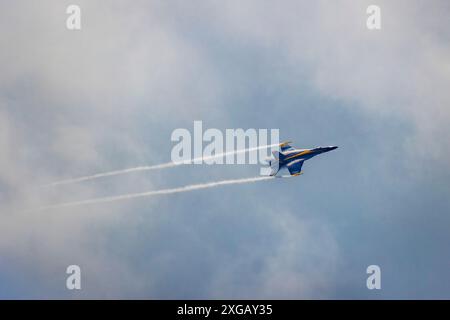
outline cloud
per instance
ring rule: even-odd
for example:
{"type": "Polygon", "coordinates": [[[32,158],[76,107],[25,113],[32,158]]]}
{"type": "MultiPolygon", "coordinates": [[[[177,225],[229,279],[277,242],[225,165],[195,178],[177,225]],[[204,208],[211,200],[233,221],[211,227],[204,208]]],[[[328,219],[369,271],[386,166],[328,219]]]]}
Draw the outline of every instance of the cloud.
{"type": "Polygon", "coordinates": [[[374,115],[407,119],[414,128],[413,134],[404,144],[411,157],[420,158],[422,154],[416,151],[424,146],[430,151],[423,154],[424,159],[443,163],[448,162],[449,141],[445,138],[449,135],[450,109],[450,95],[446,88],[450,82],[450,35],[445,23],[449,8],[448,3],[440,2],[425,5],[414,1],[377,1],[382,17],[382,30],[372,32],[366,28],[366,8],[373,2],[367,1],[340,1],[336,2],[320,1],[313,3],[286,1],[281,5],[275,1],[265,2],[263,6],[258,1],[228,2],[213,5],[212,15],[206,15],[206,19],[235,42],[258,47],[264,50],[277,51],[276,59],[286,58],[293,69],[304,68],[318,92],[344,104],[351,104],[374,115]]]}
{"type": "MultiPolygon", "coordinates": [[[[65,3],[53,1],[28,2],[20,1],[1,5],[0,34],[3,49],[0,53],[0,241],[0,254],[7,261],[0,275],[9,280],[4,296],[17,292],[20,297],[255,297],[336,297],[334,290],[340,284],[342,260],[356,245],[341,234],[360,229],[359,211],[375,225],[374,208],[381,205],[372,197],[386,198],[381,216],[395,224],[415,208],[402,206],[391,216],[389,197],[381,190],[392,183],[405,189],[394,190],[399,199],[411,189],[379,173],[374,179],[372,170],[390,165],[399,148],[408,152],[399,165],[385,167],[412,174],[423,168],[435,178],[434,169],[424,167],[425,161],[434,161],[436,170],[448,167],[449,77],[448,5],[444,1],[426,5],[416,1],[378,1],[382,11],[382,31],[368,31],[365,26],[367,2],[246,1],[206,2],[111,1],[107,3],[78,1],[82,11],[82,31],[72,32],[65,29],[65,3]],[[277,187],[253,186],[227,192],[201,193],[191,197],[179,194],[169,199],[156,199],[88,208],[66,208],[50,214],[21,213],[23,208],[172,187],[214,178],[226,179],[222,174],[241,174],[240,169],[220,167],[219,172],[201,168],[157,174],[150,173],[41,191],[36,185],[72,177],[142,165],[152,165],[169,160],[171,130],[191,126],[193,120],[202,119],[224,128],[253,124],[261,119],[272,126],[281,118],[284,132],[298,132],[299,119],[309,118],[315,123],[301,122],[303,134],[309,131],[318,136],[332,126],[338,140],[354,129],[351,145],[372,143],[374,151],[364,147],[354,159],[330,164],[327,172],[340,172],[347,163],[354,165],[352,172],[337,184],[317,176],[277,187]],[[73,294],[64,289],[66,266],[79,263],[86,278],[82,292],[73,294]],[[363,119],[395,119],[412,131],[406,137],[389,128],[351,122],[363,119]],[[327,112],[347,122],[317,125],[327,112]],[[352,223],[347,229],[329,213],[340,213],[352,223]],[[368,130],[388,131],[374,137],[359,128],[368,126],[368,130]],[[327,189],[331,208],[327,207],[321,190],[327,189]],[[341,118],[337,108],[351,114],[341,118]],[[362,187],[358,190],[351,189],[351,184],[362,187]]],[[[367,241],[370,249],[381,245],[367,241]]],[[[347,282],[344,289],[355,289],[347,282]]]]}
{"type": "Polygon", "coordinates": [[[228,259],[222,259],[228,262],[218,268],[214,275],[211,290],[212,297],[216,298],[265,299],[290,299],[323,298],[331,297],[333,293],[332,287],[333,279],[337,276],[336,271],[339,264],[339,250],[332,231],[325,225],[299,217],[294,213],[283,210],[264,213],[265,208],[261,208],[258,213],[273,224],[271,233],[277,235],[276,240],[260,247],[247,246],[243,243],[243,248],[238,256],[228,259]]]}

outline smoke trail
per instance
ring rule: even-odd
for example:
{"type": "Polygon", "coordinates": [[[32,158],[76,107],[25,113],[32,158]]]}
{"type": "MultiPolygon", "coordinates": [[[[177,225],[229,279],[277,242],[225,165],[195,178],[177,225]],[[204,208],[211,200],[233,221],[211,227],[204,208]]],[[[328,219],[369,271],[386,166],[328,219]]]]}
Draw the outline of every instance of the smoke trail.
{"type": "Polygon", "coordinates": [[[78,201],[46,206],[32,211],[40,211],[53,209],[57,209],[76,206],[88,205],[93,204],[106,203],[123,200],[127,200],[144,197],[148,197],[160,195],[165,195],[177,193],[187,192],[196,190],[216,187],[226,185],[250,183],[266,180],[273,179],[273,176],[260,176],[256,177],[239,179],[225,180],[206,183],[189,185],[181,187],[175,188],[158,190],[139,193],[126,194],[122,195],[78,201]]]}
{"type": "Polygon", "coordinates": [[[135,172],[144,171],[155,170],[173,167],[184,164],[191,164],[197,161],[201,160],[203,161],[228,156],[226,155],[237,154],[265,149],[277,146],[280,144],[273,144],[271,145],[267,145],[244,149],[232,151],[210,156],[206,157],[202,157],[196,158],[182,162],[170,162],[157,165],[149,166],[142,166],[120,170],[112,171],[86,176],[57,181],[49,184],[41,185],[41,187],[49,187],[86,181],[106,177],[113,176],[135,172]]]}
{"type": "Polygon", "coordinates": [[[150,166],[143,166],[125,169],[95,174],[93,175],[80,177],[57,181],[49,184],[41,185],[41,187],[48,187],[76,183],[96,179],[105,177],[118,175],[135,172],[142,171],[154,170],[172,167],[177,165],[184,164],[182,163],[178,163],[171,162],[162,164],[150,166]]]}

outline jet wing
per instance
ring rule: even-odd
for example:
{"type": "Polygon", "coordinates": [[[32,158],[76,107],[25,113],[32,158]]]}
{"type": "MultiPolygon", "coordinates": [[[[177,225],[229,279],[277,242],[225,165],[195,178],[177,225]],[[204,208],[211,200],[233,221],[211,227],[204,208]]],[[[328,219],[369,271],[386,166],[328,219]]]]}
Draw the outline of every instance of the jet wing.
{"type": "Polygon", "coordinates": [[[291,175],[298,175],[301,173],[301,169],[304,162],[304,160],[302,159],[298,159],[288,163],[286,166],[288,169],[291,175]]]}

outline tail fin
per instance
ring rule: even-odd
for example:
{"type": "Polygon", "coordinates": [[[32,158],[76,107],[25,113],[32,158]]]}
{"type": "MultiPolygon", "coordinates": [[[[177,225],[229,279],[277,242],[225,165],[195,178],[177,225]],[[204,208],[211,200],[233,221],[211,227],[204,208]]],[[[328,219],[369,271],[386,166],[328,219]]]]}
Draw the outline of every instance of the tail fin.
{"type": "Polygon", "coordinates": [[[285,156],[284,154],[278,151],[272,151],[272,153],[275,158],[275,159],[280,160],[284,160],[285,156]]]}
{"type": "Polygon", "coordinates": [[[284,141],[286,142],[282,142],[280,145],[281,152],[285,152],[284,151],[293,149],[294,148],[290,145],[291,141],[284,141]]]}

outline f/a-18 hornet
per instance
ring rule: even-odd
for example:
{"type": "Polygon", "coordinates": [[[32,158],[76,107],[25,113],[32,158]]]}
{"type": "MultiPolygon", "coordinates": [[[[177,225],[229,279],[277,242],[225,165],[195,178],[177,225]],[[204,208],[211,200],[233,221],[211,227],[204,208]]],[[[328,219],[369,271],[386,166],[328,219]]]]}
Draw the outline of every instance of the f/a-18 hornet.
{"type": "Polygon", "coordinates": [[[291,176],[297,176],[303,173],[301,170],[303,165],[304,161],[308,160],[315,156],[338,148],[337,146],[319,147],[314,148],[310,149],[296,149],[289,145],[292,142],[288,141],[280,144],[280,151],[273,151],[272,153],[275,159],[269,160],[268,163],[271,168],[270,176],[276,176],[279,171],[283,168],[287,168],[291,176]]]}

